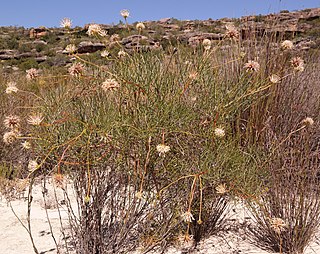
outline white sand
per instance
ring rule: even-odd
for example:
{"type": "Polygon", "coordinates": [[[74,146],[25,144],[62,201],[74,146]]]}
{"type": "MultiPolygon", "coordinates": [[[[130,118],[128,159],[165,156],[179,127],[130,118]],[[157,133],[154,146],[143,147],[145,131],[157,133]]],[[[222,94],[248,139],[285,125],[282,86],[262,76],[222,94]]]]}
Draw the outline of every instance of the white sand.
{"type": "MultiPolygon", "coordinates": [[[[264,254],[268,253],[251,244],[243,232],[244,225],[252,222],[248,213],[242,204],[237,204],[230,213],[229,221],[230,229],[228,232],[223,232],[218,236],[213,236],[207,239],[203,240],[195,250],[184,252],[182,248],[171,248],[166,252],[169,254],[195,253],[200,254],[264,254]],[[235,229],[238,228],[239,230],[236,234],[235,229]]],[[[0,248],[0,254],[30,254],[34,253],[30,239],[27,232],[15,216],[12,211],[6,200],[3,197],[0,201],[0,212],[1,216],[0,225],[0,237],[1,241],[0,248]]],[[[33,198],[31,214],[31,227],[34,241],[39,253],[46,253],[50,254],[57,253],[56,246],[51,235],[47,217],[45,212],[41,186],[37,185],[34,189],[33,194],[33,198]]],[[[58,246],[64,246],[63,236],[57,207],[53,205],[47,210],[58,246]]],[[[25,225],[27,226],[26,220],[27,216],[27,202],[25,198],[21,198],[11,202],[14,210],[25,225]]],[[[320,253],[320,246],[316,239],[306,250],[304,254],[315,254],[320,253]]],[[[63,224],[63,231],[68,232],[67,224],[68,220],[65,205],[59,205],[63,224]]],[[[55,204],[55,200],[52,185],[48,186],[47,201],[48,204],[55,204]]],[[[63,200],[63,195],[61,191],[57,193],[59,203],[63,200]]],[[[63,249],[59,253],[66,253],[63,249]]]]}

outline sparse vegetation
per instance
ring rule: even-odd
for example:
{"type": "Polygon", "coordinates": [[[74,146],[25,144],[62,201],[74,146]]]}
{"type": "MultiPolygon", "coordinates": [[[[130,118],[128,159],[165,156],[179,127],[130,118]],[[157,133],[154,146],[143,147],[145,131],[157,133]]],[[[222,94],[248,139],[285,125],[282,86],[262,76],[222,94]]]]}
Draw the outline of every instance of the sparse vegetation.
{"type": "MultiPolygon", "coordinates": [[[[2,138],[0,142],[0,177],[5,178],[23,178],[32,185],[37,176],[50,176],[65,193],[71,231],[71,241],[64,246],[80,253],[126,253],[138,249],[144,254],[156,249],[164,250],[172,244],[198,243],[202,239],[223,230],[232,201],[245,200],[256,221],[248,233],[256,243],[266,249],[283,253],[302,253],[318,229],[320,217],[319,189],[318,185],[320,141],[319,124],[320,99],[318,50],[304,52],[294,49],[294,43],[282,40],[277,31],[257,39],[255,31],[246,31],[246,38],[237,27],[228,26],[220,39],[197,38],[192,45],[174,38],[165,45],[145,50],[148,40],[135,40],[130,51],[117,41],[111,44],[105,28],[92,24],[88,28],[93,42],[100,41],[110,52],[110,56],[101,56],[101,50],[87,55],[71,52],[51,59],[46,65],[33,59],[20,62],[21,72],[2,72],[0,79],[0,117],[4,123],[0,127],[2,138]],[[76,194],[77,210],[71,203],[66,185],[71,180],[76,194]],[[56,67],[60,62],[70,65],[56,67]]],[[[62,40],[57,33],[49,33],[42,39],[65,49],[68,44],[80,42],[84,30],[66,31],[62,40]]],[[[138,34],[148,35],[142,25],[139,31],[127,24],[120,37],[138,34]]],[[[40,44],[34,47],[39,52],[48,50],[48,45],[40,44]]],[[[199,30],[204,31],[207,27],[199,25],[199,30]]],[[[32,201],[29,188],[29,206],[32,201]]],[[[183,25],[172,19],[173,24],[183,25]]]]}

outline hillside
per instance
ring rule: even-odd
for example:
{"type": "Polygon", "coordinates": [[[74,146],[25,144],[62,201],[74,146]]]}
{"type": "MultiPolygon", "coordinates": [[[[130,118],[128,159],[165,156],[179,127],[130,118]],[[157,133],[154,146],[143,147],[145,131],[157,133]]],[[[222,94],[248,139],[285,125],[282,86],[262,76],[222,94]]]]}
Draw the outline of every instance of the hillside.
{"type": "Polygon", "coordinates": [[[218,42],[223,38],[226,31],[226,25],[233,23],[240,32],[242,41],[248,40],[253,36],[262,37],[268,35],[274,35],[284,39],[289,39],[294,41],[296,50],[302,50],[306,51],[320,48],[320,8],[315,8],[292,12],[283,11],[277,14],[262,15],[254,16],[246,16],[239,19],[235,19],[225,18],[217,20],[210,19],[206,20],[181,21],[173,18],[168,18],[157,21],[150,21],[144,22],[146,28],[142,33],[138,35],[134,24],[127,26],[123,24],[111,25],[101,25],[107,31],[109,38],[103,43],[90,37],[86,34],[88,25],[81,27],[77,27],[67,30],[60,28],[49,28],[43,27],[26,29],[22,27],[0,27],[0,55],[1,65],[7,70],[24,70],[34,67],[46,68],[52,66],[65,66],[70,61],[65,50],[66,46],[71,43],[77,45],[77,53],[86,54],[90,54],[94,58],[98,57],[100,51],[107,47],[112,55],[112,48],[117,48],[120,44],[128,52],[135,50],[152,50],[160,48],[166,49],[170,45],[174,45],[181,44],[195,46],[205,38],[218,42]]]}

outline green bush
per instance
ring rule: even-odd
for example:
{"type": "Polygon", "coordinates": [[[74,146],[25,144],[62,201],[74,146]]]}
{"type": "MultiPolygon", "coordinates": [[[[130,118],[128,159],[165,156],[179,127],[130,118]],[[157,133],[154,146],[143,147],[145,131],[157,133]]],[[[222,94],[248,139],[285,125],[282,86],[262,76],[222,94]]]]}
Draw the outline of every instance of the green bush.
{"type": "MultiPolygon", "coordinates": [[[[165,49],[146,52],[131,52],[122,57],[116,56],[121,44],[112,53],[110,58],[102,59],[98,52],[90,55],[72,55],[73,62],[69,66],[46,70],[32,79],[26,79],[24,73],[19,82],[19,91],[15,94],[3,94],[2,117],[6,117],[11,112],[23,118],[21,132],[14,144],[28,140],[33,148],[27,152],[30,161],[37,160],[37,165],[28,172],[28,178],[34,179],[38,175],[51,175],[63,187],[63,178],[69,178],[73,180],[80,216],[74,218],[71,204],[67,202],[73,239],[77,253],[126,253],[140,246],[147,251],[159,245],[164,249],[176,239],[188,240],[192,234],[197,242],[223,228],[231,200],[243,199],[250,201],[252,207],[266,208],[256,212],[261,220],[257,220],[261,234],[273,244],[274,250],[280,250],[275,233],[263,224],[267,217],[279,216],[292,219],[292,213],[272,214],[274,210],[281,211],[281,201],[274,206],[268,200],[277,194],[280,201],[288,194],[274,187],[270,193],[269,188],[283,184],[284,174],[292,171],[281,171],[283,162],[300,167],[305,162],[307,148],[296,146],[300,131],[310,130],[301,121],[308,115],[319,121],[319,105],[311,104],[318,99],[314,84],[319,80],[318,72],[307,64],[303,73],[293,69],[292,62],[293,52],[269,45],[281,45],[275,36],[267,40],[247,41],[225,38],[207,49],[201,43],[193,48],[179,44],[178,40],[169,41],[165,49]],[[270,75],[279,75],[279,80],[271,81],[270,75]],[[35,112],[38,122],[32,124],[35,112]],[[14,104],[4,101],[15,98],[14,104]],[[305,160],[296,160],[299,153],[305,160]],[[264,198],[265,204],[258,203],[264,198]]],[[[307,227],[306,234],[296,234],[300,244],[292,244],[296,239],[285,237],[280,245],[286,250],[300,250],[305,247],[316,227],[303,224],[307,227]]],[[[23,70],[39,66],[29,59],[20,64],[23,70]]],[[[67,56],[51,60],[54,66],[66,60],[67,56]]],[[[13,166],[19,165],[18,159],[6,155],[13,166]]],[[[297,183],[300,174],[289,174],[288,178],[297,183]]],[[[304,195],[292,184],[292,192],[304,195]]],[[[319,132],[300,132],[304,135],[314,135],[319,132]]],[[[311,137],[308,147],[317,146],[311,137]]],[[[10,148],[3,138],[3,147],[10,148]]],[[[1,80],[4,90],[7,80],[1,80]]],[[[313,217],[318,221],[317,212],[313,217]]],[[[50,35],[48,41],[56,36],[50,35]]]]}

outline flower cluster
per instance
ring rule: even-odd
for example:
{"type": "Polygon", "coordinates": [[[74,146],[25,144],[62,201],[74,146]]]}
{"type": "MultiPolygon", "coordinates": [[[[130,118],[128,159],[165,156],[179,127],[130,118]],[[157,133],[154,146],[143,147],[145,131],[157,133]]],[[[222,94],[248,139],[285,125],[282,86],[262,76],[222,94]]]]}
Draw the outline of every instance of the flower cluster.
{"type": "Polygon", "coordinates": [[[306,117],[302,122],[305,126],[310,126],[314,124],[314,120],[310,117],[306,117]]]}
{"type": "Polygon", "coordinates": [[[250,60],[246,63],[245,63],[244,67],[248,73],[248,71],[251,71],[258,72],[260,69],[260,64],[258,62],[251,60],[250,60]]]}
{"type": "Polygon", "coordinates": [[[292,41],[288,40],[286,40],[281,43],[281,48],[285,50],[288,49],[288,50],[293,49],[294,46],[292,41]]]}
{"type": "Polygon", "coordinates": [[[36,126],[39,126],[42,122],[44,118],[42,114],[40,113],[37,113],[30,115],[27,120],[28,124],[36,126]]]}
{"type": "Polygon", "coordinates": [[[103,51],[102,51],[100,55],[102,55],[100,56],[106,58],[109,57],[111,55],[109,51],[105,50],[103,51]]]}
{"type": "Polygon", "coordinates": [[[90,36],[98,36],[105,37],[107,34],[108,33],[104,30],[103,30],[101,26],[97,24],[90,24],[88,28],[87,34],[90,36]]]}
{"type": "Polygon", "coordinates": [[[145,25],[141,22],[139,22],[138,24],[137,22],[136,29],[140,31],[145,29],[145,25]]]}
{"type": "Polygon", "coordinates": [[[161,156],[165,157],[165,154],[170,151],[170,146],[168,146],[164,144],[158,144],[156,148],[159,153],[159,156],[161,156]]]}
{"type": "Polygon", "coordinates": [[[226,184],[221,184],[217,186],[216,187],[215,189],[217,193],[222,195],[226,193],[227,193],[227,189],[226,184]]]}
{"type": "Polygon", "coordinates": [[[72,76],[79,76],[83,75],[85,69],[84,65],[78,62],[76,64],[75,62],[72,66],[71,65],[68,69],[69,74],[72,76]]]}
{"type": "Polygon", "coordinates": [[[198,72],[194,71],[191,71],[189,74],[189,79],[192,80],[196,80],[198,76],[198,72]]]}
{"type": "Polygon", "coordinates": [[[21,144],[23,149],[26,149],[27,150],[31,148],[31,143],[27,141],[23,141],[21,144]]]}
{"type": "Polygon", "coordinates": [[[4,122],[4,126],[9,129],[13,130],[15,129],[19,129],[20,127],[20,123],[21,121],[19,117],[15,115],[10,115],[6,117],[5,116],[4,122]]]}
{"type": "Polygon", "coordinates": [[[60,23],[60,27],[62,27],[66,29],[70,29],[72,25],[72,22],[70,18],[63,18],[60,23]]]}
{"type": "Polygon", "coordinates": [[[3,136],[3,139],[4,143],[8,145],[13,143],[18,137],[19,135],[19,133],[15,131],[8,131],[10,132],[5,132],[3,136]]]}
{"type": "Polygon", "coordinates": [[[228,24],[230,25],[226,25],[226,29],[227,29],[225,36],[232,39],[236,39],[239,38],[239,33],[238,31],[233,24],[228,24]]]}
{"type": "Polygon", "coordinates": [[[276,84],[280,82],[281,80],[281,79],[278,75],[274,74],[272,74],[269,78],[271,83],[276,84]]]}
{"type": "Polygon", "coordinates": [[[13,143],[20,135],[19,129],[20,127],[20,123],[21,121],[19,117],[15,115],[10,115],[6,117],[5,116],[4,123],[3,121],[5,127],[9,129],[9,131],[4,133],[3,138],[3,142],[8,145],[13,143]]]}
{"type": "Polygon", "coordinates": [[[129,14],[129,10],[124,9],[120,11],[121,16],[125,19],[127,19],[128,18],[130,13],[129,14]]]}
{"type": "Polygon", "coordinates": [[[34,79],[39,76],[39,71],[37,69],[33,68],[26,70],[26,74],[27,72],[26,77],[29,81],[30,80],[34,79]]]}
{"type": "Polygon", "coordinates": [[[28,164],[28,168],[30,172],[32,172],[39,168],[39,165],[36,160],[30,160],[28,164]]]}
{"type": "Polygon", "coordinates": [[[115,90],[119,88],[120,86],[120,85],[115,79],[109,78],[111,79],[107,79],[102,83],[101,88],[106,92],[111,90],[115,90]]]}
{"type": "Polygon", "coordinates": [[[300,57],[296,57],[292,58],[290,62],[291,62],[291,64],[295,71],[301,72],[304,71],[304,60],[300,57]]]}
{"type": "Polygon", "coordinates": [[[113,42],[117,42],[121,40],[121,38],[119,34],[113,34],[112,36],[111,34],[110,41],[113,42]]]}
{"type": "Polygon", "coordinates": [[[285,231],[287,226],[283,219],[279,218],[270,218],[270,220],[271,228],[278,234],[279,234],[283,231],[285,231]]]}
{"type": "Polygon", "coordinates": [[[211,48],[212,43],[211,42],[209,39],[204,39],[202,43],[203,46],[205,50],[210,50],[211,48]]]}
{"type": "Polygon", "coordinates": [[[14,93],[18,92],[19,89],[18,89],[16,85],[17,85],[16,82],[12,82],[14,81],[10,82],[7,84],[7,87],[5,92],[8,94],[14,93]]]}
{"type": "Polygon", "coordinates": [[[77,49],[76,45],[72,44],[70,44],[66,46],[65,51],[70,54],[74,53],[78,50],[77,49]]]}
{"type": "Polygon", "coordinates": [[[121,50],[118,52],[118,56],[119,58],[123,58],[128,55],[127,54],[124,50],[123,50],[121,50]]]}
{"type": "Polygon", "coordinates": [[[215,128],[214,131],[214,135],[219,138],[223,138],[225,135],[225,130],[222,128],[215,128]]]}
{"type": "Polygon", "coordinates": [[[182,219],[186,222],[190,222],[191,223],[194,219],[195,221],[195,219],[191,212],[189,211],[185,212],[181,214],[182,219]]]}

